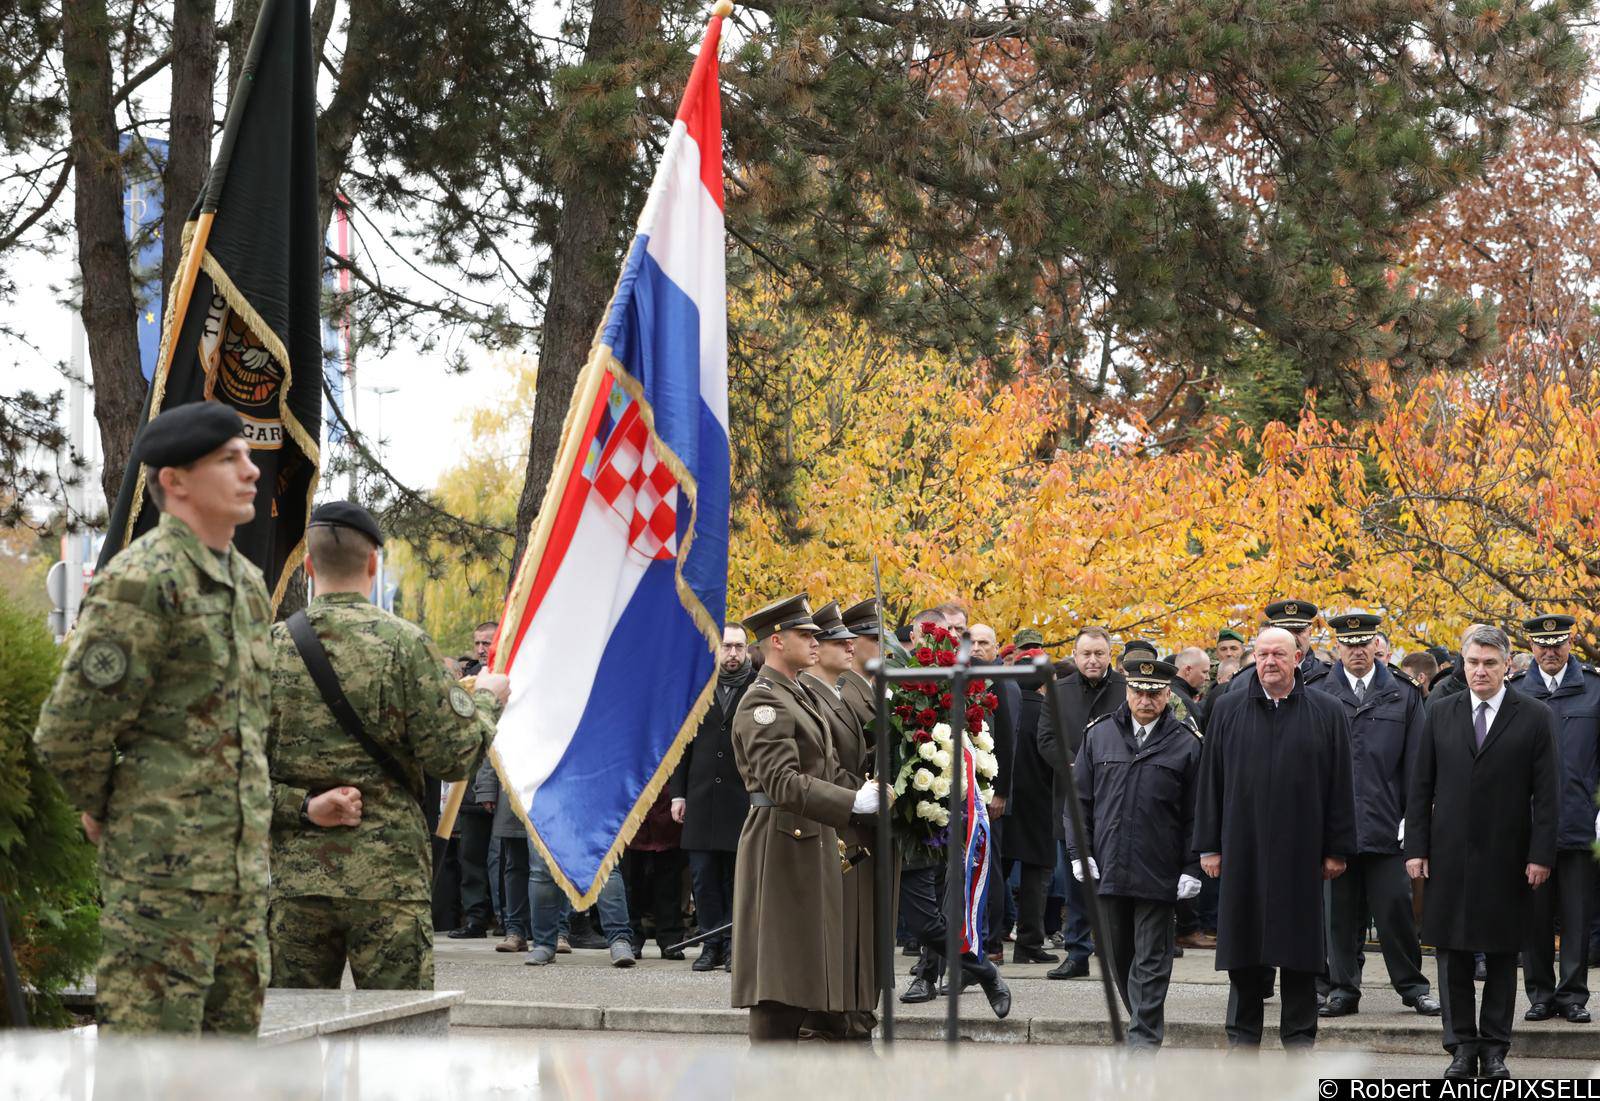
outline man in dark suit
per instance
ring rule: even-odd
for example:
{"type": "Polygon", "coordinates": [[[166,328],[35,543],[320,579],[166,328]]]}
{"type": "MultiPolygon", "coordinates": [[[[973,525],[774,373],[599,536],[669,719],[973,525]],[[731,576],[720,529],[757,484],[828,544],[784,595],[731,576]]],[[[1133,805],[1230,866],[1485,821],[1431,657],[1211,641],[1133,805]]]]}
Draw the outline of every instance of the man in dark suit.
{"type": "MultiPolygon", "coordinates": [[[[1057,683],[1061,717],[1060,735],[1049,721],[1040,721],[1036,733],[1039,754],[1053,768],[1052,801],[1052,825],[1060,861],[1065,861],[1065,838],[1064,815],[1067,785],[1074,782],[1071,767],[1090,721],[1120,708],[1126,699],[1126,679],[1120,671],[1112,668],[1110,635],[1102,628],[1090,626],[1080,630],[1073,646],[1074,671],[1057,683]]],[[[1089,974],[1088,959],[1093,947],[1085,906],[1077,883],[1069,879],[1064,943],[1067,957],[1047,974],[1052,979],[1084,978],[1089,974]]]]}
{"type": "MultiPolygon", "coordinates": [[[[735,765],[731,742],[732,719],[755,674],[748,653],[746,632],[739,624],[725,626],[719,656],[718,680],[712,702],[670,781],[671,815],[684,826],[680,846],[688,855],[695,906],[701,933],[719,928],[731,921],[735,860],[740,831],[749,810],[749,797],[735,765]]],[[[691,970],[731,969],[728,933],[706,941],[691,970]]]]}
{"type": "Polygon", "coordinates": [[[1555,717],[1559,757],[1558,832],[1556,863],[1550,884],[1534,894],[1532,919],[1523,956],[1524,983],[1531,1005],[1524,1018],[1533,1022],[1560,1015],[1571,1023],[1588,1023],[1587,938],[1580,933],[1590,928],[1593,920],[1593,845],[1596,835],[1594,794],[1600,783],[1600,673],[1578,661],[1571,653],[1571,637],[1576,620],[1571,616],[1548,612],[1523,622],[1536,666],[1507,680],[1516,690],[1546,703],[1555,717]],[[1562,937],[1559,983],[1555,971],[1554,937],[1558,912],[1562,937]]]}
{"type": "Polygon", "coordinates": [[[1469,690],[1435,698],[1429,703],[1407,800],[1406,840],[1407,870],[1412,878],[1426,878],[1422,938],[1437,947],[1444,1047],[1453,1053],[1446,1079],[1510,1078],[1504,1059],[1511,1042],[1517,959],[1531,915],[1533,895],[1546,881],[1557,856],[1557,754],[1554,722],[1549,707],[1505,684],[1510,658],[1510,641],[1500,628],[1478,625],[1463,639],[1461,668],[1469,690]],[[1481,1015],[1477,1012],[1473,952],[1484,953],[1486,975],[1481,1015]]]}

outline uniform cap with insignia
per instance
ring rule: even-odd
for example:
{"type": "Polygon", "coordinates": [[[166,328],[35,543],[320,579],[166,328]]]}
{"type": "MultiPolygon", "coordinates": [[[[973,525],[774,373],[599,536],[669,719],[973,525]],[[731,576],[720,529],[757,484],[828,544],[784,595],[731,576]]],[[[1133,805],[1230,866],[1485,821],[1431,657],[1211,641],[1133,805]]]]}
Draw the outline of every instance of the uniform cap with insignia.
{"type": "Polygon", "coordinates": [[[854,635],[876,638],[881,637],[880,620],[876,598],[868,598],[845,609],[842,613],[842,619],[845,627],[854,635]]]}
{"type": "Polygon", "coordinates": [[[1158,652],[1156,646],[1151,641],[1140,639],[1129,640],[1124,647],[1121,661],[1126,665],[1128,661],[1141,655],[1147,655],[1151,658],[1158,657],[1158,652]]]}
{"type": "Polygon", "coordinates": [[[1243,644],[1247,641],[1241,634],[1230,628],[1225,628],[1220,630],[1217,636],[1217,642],[1232,641],[1243,644]]]}
{"type": "Polygon", "coordinates": [[[818,641],[835,642],[853,640],[856,636],[845,624],[837,602],[831,602],[816,610],[812,617],[819,629],[817,636],[818,641]]]}
{"type": "Polygon", "coordinates": [[[1304,600],[1286,599],[1269,603],[1265,609],[1265,617],[1272,626],[1285,628],[1292,631],[1302,629],[1311,625],[1319,614],[1316,604],[1304,600]]]}
{"type": "Polygon", "coordinates": [[[1575,617],[1569,615],[1549,613],[1541,613],[1523,622],[1523,627],[1532,641],[1549,646],[1558,646],[1569,640],[1576,622],[1575,617]]]}
{"type": "Polygon", "coordinates": [[[357,504],[347,501],[334,501],[319,505],[311,514],[308,527],[348,528],[358,532],[370,539],[377,545],[383,546],[384,538],[378,523],[368,510],[357,504]]]}
{"type": "Polygon", "coordinates": [[[757,642],[763,641],[775,634],[790,629],[817,632],[823,630],[814,621],[807,594],[801,593],[780,598],[745,618],[742,622],[750,636],[757,642]]]}
{"type": "Polygon", "coordinates": [[[1016,632],[1013,642],[1018,651],[1030,649],[1043,649],[1043,640],[1041,632],[1032,628],[1025,628],[1016,632]]]}
{"type": "Polygon", "coordinates": [[[1153,691],[1169,687],[1177,672],[1175,666],[1152,656],[1148,658],[1136,654],[1132,660],[1124,660],[1123,671],[1130,687],[1147,691],[1153,691]]]}
{"type": "Polygon", "coordinates": [[[1348,613],[1334,617],[1331,622],[1338,642],[1350,645],[1361,645],[1373,639],[1382,620],[1380,615],[1369,613],[1348,613]]]}
{"type": "Polygon", "coordinates": [[[244,433],[244,421],[233,408],[216,401],[199,401],[173,407],[164,411],[143,426],[134,444],[134,455],[140,463],[152,467],[181,467],[190,465],[244,433]]]}

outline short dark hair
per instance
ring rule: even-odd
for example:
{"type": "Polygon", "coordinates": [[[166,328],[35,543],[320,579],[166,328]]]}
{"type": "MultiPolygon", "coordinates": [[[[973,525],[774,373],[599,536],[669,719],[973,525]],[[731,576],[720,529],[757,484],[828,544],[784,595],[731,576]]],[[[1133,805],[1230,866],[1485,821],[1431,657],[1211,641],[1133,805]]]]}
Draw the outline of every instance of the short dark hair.
{"type": "Polygon", "coordinates": [[[965,606],[957,601],[948,601],[935,606],[933,610],[943,615],[947,618],[952,615],[957,614],[965,617],[969,614],[965,606]]]}
{"type": "Polygon", "coordinates": [[[917,612],[908,622],[908,626],[926,622],[935,622],[942,626],[945,615],[942,604],[917,612]]]}
{"type": "Polygon", "coordinates": [[[365,571],[369,557],[378,546],[370,538],[352,528],[332,525],[317,525],[307,529],[308,551],[316,572],[327,579],[346,580],[360,577],[365,571]]]}
{"type": "Polygon", "coordinates": [[[474,629],[474,634],[487,630],[497,630],[499,625],[498,621],[486,621],[477,625],[474,629]]]}
{"type": "Polygon", "coordinates": [[[1088,637],[1103,641],[1109,646],[1111,642],[1109,633],[1103,628],[1096,626],[1087,626],[1080,629],[1074,637],[1074,647],[1079,640],[1088,637]]]}
{"type": "Polygon", "coordinates": [[[1405,655],[1401,660],[1400,667],[1416,679],[1425,683],[1429,681],[1438,673],[1439,664],[1436,658],[1430,653],[1426,651],[1419,651],[1405,655]]]}
{"type": "Polygon", "coordinates": [[[148,465],[144,465],[143,470],[146,491],[158,511],[165,511],[165,491],[159,481],[160,468],[148,465]]]}

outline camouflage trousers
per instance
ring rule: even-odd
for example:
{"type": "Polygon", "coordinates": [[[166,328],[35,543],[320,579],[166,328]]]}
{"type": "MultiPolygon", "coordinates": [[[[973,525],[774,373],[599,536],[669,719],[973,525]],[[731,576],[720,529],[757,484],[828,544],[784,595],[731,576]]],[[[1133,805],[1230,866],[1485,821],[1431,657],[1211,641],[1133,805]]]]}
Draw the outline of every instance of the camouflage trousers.
{"type": "Polygon", "coordinates": [[[434,977],[431,903],[424,901],[363,900],[311,896],[276,897],[270,904],[268,923],[272,954],[271,986],[283,988],[339,988],[347,960],[358,989],[433,989],[434,977]]]}
{"type": "Polygon", "coordinates": [[[265,895],[213,894],[106,879],[102,883],[101,947],[96,974],[96,1011],[99,1028],[116,1032],[234,1033],[254,1035],[259,1025],[268,972],[265,895]]]}

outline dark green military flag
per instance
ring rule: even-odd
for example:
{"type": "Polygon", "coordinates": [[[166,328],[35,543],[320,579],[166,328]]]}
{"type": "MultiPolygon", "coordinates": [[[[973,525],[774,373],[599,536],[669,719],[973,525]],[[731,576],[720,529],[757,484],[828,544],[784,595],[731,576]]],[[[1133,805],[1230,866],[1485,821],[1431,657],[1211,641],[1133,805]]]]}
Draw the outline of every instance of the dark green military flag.
{"type": "MultiPolygon", "coordinates": [[[[321,257],[317,187],[315,70],[311,46],[309,0],[264,0],[209,177],[183,231],[183,252],[166,305],[161,353],[143,413],[146,422],[168,407],[214,399],[234,407],[244,420],[254,462],[261,470],[255,519],[237,529],[234,544],[263,570],[275,608],[299,559],[319,470],[321,339],[320,327],[321,257]]],[[[111,518],[100,565],[156,523],[157,512],[145,497],[143,470],[131,460],[111,518]]]]}

